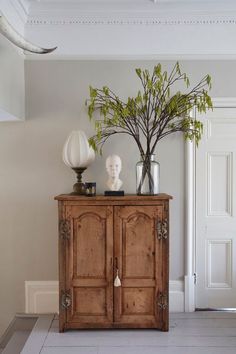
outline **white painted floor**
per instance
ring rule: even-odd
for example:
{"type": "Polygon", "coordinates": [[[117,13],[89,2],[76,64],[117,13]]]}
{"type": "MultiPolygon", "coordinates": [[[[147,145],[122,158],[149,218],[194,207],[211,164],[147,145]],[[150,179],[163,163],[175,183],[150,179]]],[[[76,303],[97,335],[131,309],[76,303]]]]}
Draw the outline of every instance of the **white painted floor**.
{"type": "Polygon", "coordinates": [[[110,354],[236,354],[236,312],[197,312],[193,313],[170,314],[170,331],[166,333],[155,330],[88,330],[68,331],[64,333],[58,333],[58,320],[50,316],[40,316],[39,320],[27,342],[22,354],[110,354]]]}

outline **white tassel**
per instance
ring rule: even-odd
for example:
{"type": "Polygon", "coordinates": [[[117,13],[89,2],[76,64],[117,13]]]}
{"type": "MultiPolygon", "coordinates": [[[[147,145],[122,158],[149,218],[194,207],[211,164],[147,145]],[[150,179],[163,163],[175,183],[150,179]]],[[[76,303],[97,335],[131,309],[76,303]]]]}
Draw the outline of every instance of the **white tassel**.
{"type": "Polygon", "coordinates": [[[121,281],[118,275],[118,271],[117,269],[117,274],[115,279],[114,282],[114,286],[116,287],[120,287],[121,285],[121,281]]]}

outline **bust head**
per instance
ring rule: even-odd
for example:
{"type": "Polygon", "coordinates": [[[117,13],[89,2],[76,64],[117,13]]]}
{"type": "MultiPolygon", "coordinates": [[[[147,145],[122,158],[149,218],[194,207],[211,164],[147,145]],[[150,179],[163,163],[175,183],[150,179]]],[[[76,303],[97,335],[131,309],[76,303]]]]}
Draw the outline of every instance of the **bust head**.
{"type": "Polygon", "coordinates": [[[117,155],[110,155],[106,160],[106,166],[107,172],[110,178],[114,179],[118,179],[121,171],[122,165],[120,157],[117,155]]]}
{"type": "Polygon", "coordinates": [[[113,191],[118,191],[122,185],[123,183],[119,178],[119,173],[120,175],[122,165],[120,157],[117,155],[110,155],[106,160],[106,169],[109,177],[107,183],[108,188],[113,191]]]}

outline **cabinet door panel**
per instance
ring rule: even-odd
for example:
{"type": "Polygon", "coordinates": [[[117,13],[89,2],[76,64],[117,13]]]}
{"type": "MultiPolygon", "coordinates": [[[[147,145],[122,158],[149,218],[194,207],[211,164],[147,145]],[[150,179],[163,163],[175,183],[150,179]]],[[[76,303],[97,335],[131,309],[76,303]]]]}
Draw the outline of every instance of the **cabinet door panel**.
{"type": "Polygon", "coordinates": [[[162,245],[163,241],[158,239],[157,230],[157,221],[163,219],[164,208],[162,204],[159,206],[125,206],[115,207],[115,255],[121,281],[121,287],[114,289],[115,302],[114,300],[115,327],[125,327],[162,328],[163,323],[162,316],[158,307],[158,299],[159,295],[163,290],[163,263],[163,249],[162,245]]]}
{"type": "Polygon", "coordinates": [[[74,290],[74,302],[76,310],[77,315],[89,316],[93,315],[100,316],[105,316],[106,314],[106,302],[105,304],[106,296],[106,290],[104,286],[104,288],[94,287],[75,287],[74,290]]]}
{"type": "Polygon", "coordinates": [[[106,219],[101,218],[93,212],[94,213],[86,213],[82,214],[79,218],[74,219],[74,236],[75,234],[73,249],[73,274],[76,279],[89,278],[99,278],[104,279],[106,275],[105,273],[106,269],[106,219]]]}
{"type": "Polygon", "coordinates": [[[67,217],[71,222],[71,236],[68,242],[66,257],[67,276],[66,283],[71,295],[71,306],[67,311],[67,323],[78,323],[78,327],[97,327],[98,325],[106,327],[111,326],[113,319],[113,268],[112,264],[113,256],[113,211],[112,207],[102,206],[83,206],[82,208],[72,206],[67,208],[67,217]]]}
{"type": "Polygon", "coordinates": [[[143,279],[153,279],[155,274],[154,251],[155,241],[152,219],[149,215],[142,213],[136,212],[130,215],[130,217],[123,221],[122,257],[123,278],[135,278],[140,277],[143,279]]]}
{"type": "Polygon", "coordinates": [[[124,287],[122,294],[123,298],[122,305],[122,311],[123,315],[136,315],[140,316],[147,315],[153,316],[154,311],[155,287],[142,287],[144,288],[138,287],[137,288],[131,287],[124,287]]]}

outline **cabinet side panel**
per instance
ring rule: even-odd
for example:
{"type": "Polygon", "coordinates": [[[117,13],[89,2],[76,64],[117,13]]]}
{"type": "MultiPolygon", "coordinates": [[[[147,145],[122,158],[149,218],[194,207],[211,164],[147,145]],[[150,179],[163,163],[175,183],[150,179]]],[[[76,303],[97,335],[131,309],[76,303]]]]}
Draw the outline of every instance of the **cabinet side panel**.
{"type": "Polygon", "coordinates": [[[65,241],[63,237],[62,236],[60,224],[65,220],[65,211],[64,202],[60,201],[58,201],[58,245],[59,255],[58,259],[59,263],[59,332],[63,332],[65,328],[66,317],[66,313],[64,309],[63,309],[61,305],[61,301],[62,297],[66,290],[66,267],[65,246],[65,241]]]}
{"type": "Polygon", "coordinates": [[[164,331],[168,331],[169,329],[169,203],[167,200],[165,203],[163,220],[164,226],[166,233],[166,237],[163,241],[162,243],[163,255],[162,259],[163,265],[162,264],[163,274],[163,292],[166,297],[166,306],[163,310],[163,319],[162,330],[164,331]]]}

